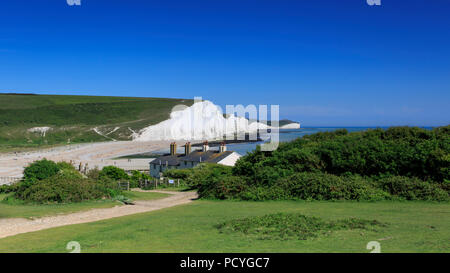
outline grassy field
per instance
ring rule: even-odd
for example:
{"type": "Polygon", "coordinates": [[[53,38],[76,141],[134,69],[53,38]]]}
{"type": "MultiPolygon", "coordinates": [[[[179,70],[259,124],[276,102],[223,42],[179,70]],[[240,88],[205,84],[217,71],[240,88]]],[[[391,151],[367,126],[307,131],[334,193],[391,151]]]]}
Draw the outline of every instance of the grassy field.
{"type": "Polygon", "coordinates": [[[81,252],[360,252],[367,253],[366,244],[370,241],[379,241],[381,245],[381,252],[450,252],[450,203],[416,202],[302,202],[291,201],[261,202],[208,201],[196,201],[193,203],[157,211],[84,224],[62,227],[0,239],[0,252],[66,252],[65,248],[68,241],[78,241],[81,245],[81,252]],[[355,230],[334,231],[329,234],[306,240],[258,240],[239,233],[231,234],[220,233],[215,225],[231,219],[253,216],[258,216],[278,212],[295,212],[328,220],[334,220],[352,217],[383,222],[388,225],[375,231],[355,230]]]}
{"type": "MultiPolygon", "coordinates": [[[[87,210],[94,208],[108,208],[123,204],[119,202],[110,200],[101,200],[99,201],[88,201],[79,203],[61,204],[39,205],[33,205],[13,204],[15,205],[5,204],[0,202],[0,219],[5,218],[35,218],[60,214],[65,214],[87,210]]],[[[126,192],[124,195],[134,200],[152,200],[162,198],[168,196],[167,194],[159,193],[126,192]]],[[[4,199],[7,196],[4,194],[0,194],[0,201],[4,199]]]]}
{"type": "Polygon", "coordinates": [[[26,148],[47,145],[53,145],[71,143],[78,143],[117,140],[129,140],[132,132],[168,119],[171,109],[176,105],[182,104],[192,106],[193,100],[157,98],[82,96],[46,95],[24,95],[0,94],[0,151],[6,151],[16,147],[26,148]],[[28,128],[49,126],[53,129],[47,132],[45,137],[38,133],[27,132],[28,128]],[[94,126],[98,129],[105,137],[93,131],[94,126]]]}

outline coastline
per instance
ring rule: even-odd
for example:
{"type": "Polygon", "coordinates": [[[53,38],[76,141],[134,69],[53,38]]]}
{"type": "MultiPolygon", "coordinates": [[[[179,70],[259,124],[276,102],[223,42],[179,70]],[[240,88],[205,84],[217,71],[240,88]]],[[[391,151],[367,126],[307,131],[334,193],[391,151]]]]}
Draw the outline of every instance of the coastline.
{"type": "MultiPolygon", "coordinates": [[[[105,166],[112,165],[129,169],[139,169],[145,166],[147,168],[148,160],[113,159],[115,158],[144,151],[149,152],[159,150],[168,146],[173,141],[149,141],[145,142],[129,141],[120,141],[114,142],[105,142],[78,144],[74,144],[42,149],[28,152],[12,153],[0,153],[0,177],[22,177],[23,168],[36,160],[40,160],[45,158],[57,162],[62,161],[71,162],[76,166],[88,164],[88,168],[91,169],[96,167],[101,168],[105,166]]],[[[184,144],[183,140],[176,143],[180,145],[184,144]]]]}

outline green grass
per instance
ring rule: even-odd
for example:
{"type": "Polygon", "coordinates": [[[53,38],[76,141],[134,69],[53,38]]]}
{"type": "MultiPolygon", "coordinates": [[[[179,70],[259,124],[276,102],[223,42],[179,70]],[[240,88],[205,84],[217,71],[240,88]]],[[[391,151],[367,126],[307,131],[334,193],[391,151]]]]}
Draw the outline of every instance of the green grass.
{"type": "Polygon", "coordinates": [[[215,201],[196,201],[190,204],[174,207],[157,211],[90,223],[62,227],[0,239],[0,252],[66,252],[65,248],[68,241],[78,241],[81,245],[81,252],[360,252],[367,253],[366,245],[370,241],[380,241],[382,252],[450,252],[450,203],[416,202],[315,202],[293,201],[259,202],[215,201]],[[260,240],[238,232],[226,234],[220,232],[215,225],[234,219],[280,213],[300,213],[307,216],[319,217],[325,221],[333,221],[352,217],[378,221],[388,225],[376,230],[334,230],[328,234],[305,240],[260,240]]]}
{"type": "MultiPolygon", "coordinates": [[[[7,204],[0,202],[0,219],[5,218],[36,218],[61,214],[67,214],[97,208],[109,208],[123,204],[119,202],[110,200],[100,200],[98,201],[87,201],[78,203],[62,204],[36,205],[38,204],[7,204]]],[[[125,196],[134,200],[153,200],[169,196],[167,194],[148,192],[143,193],[133,192],[124,192],[125,196]]],[[[6,197],[6,194],[0,194],[0,201],[6,197]]]]}
{"type": "Polygon", "coordinates": [[[141,192],[133,191],[129,191],[123,193],[124,196],[129,198],[133,200],[143,200],[147,201],[152,200],[163,198],[170,196],[170,194],[161,193],[151,192],[141,192]]]}
{"type": "Polygon", "coordinates": [[[176,105],[182,104],[190,106],[194,100],[155,98],[117,97],[95,96],[73,96],[51,95],[16,95],[0,94],[0,151],[8,151],[20,148],[29,148],[61,144],[74,143],[80,143],[116,140],[130,140],[131,130],[136,131],[148,126],[158,123],[169,118],[171,109],[176,105]],[[28,128],[48,126],[53,128],[44,137],[37,133],[26,132],[28,128]],[[101,132],[107,133],[118,127],[120,128],[106,137],[98,134],[91,129],[97,127],[101,132]]]}

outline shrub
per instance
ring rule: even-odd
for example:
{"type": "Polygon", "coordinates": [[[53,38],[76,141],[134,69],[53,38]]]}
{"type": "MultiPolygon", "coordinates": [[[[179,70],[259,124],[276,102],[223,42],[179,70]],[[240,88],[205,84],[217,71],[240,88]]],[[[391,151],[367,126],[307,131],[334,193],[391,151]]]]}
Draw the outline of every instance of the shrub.
{"type": "Polygon", "coordinates": [[[42,180],[50,177],[58,173],[60,169],[60,168],[55,162],[48,160],[44,159],[42,160],[33,162],[29,166],[24,169],[24,179],[29,181],[42,180]]]}
{"type": "Polygon", "coordinates": [[[411,178],[399,176],[389,177],[390,178],[381,179],[377,182],[382,189],[388,192],[392,195],[397,196],[403,198],[407,200],[425,200],[444,201],[449,200],[449,196],[448,191],[442,189],[440,185],[436,183],[432,182],[426,182],[421,180],[417,178],[411,178]]]}
{"type": "Polygon", "coordinates": [[[59,169],[62,170],[76,170],[76,168],[71,164],[67,162],[61,161],[63,162],[60,162],[56,163],[59,169]]]}
{"type": "Polygon", "coordinates": [[[164,172],[164,177],[169,177],[174,179],[178,179],[185,180],[192,174],[192,169],[188,168],[184,169],[169,169],[165,171],[164,172]]]}
{"type": "Polygon", "coordinates": [[[211,177],[211,180],[207,180],[207,183],[204,183],[198,186],[198,191],[199,197],[204,198],[227,199],[238,198],[240,193],[246,190],[247,186],[241,177],[233,176],[225,176],[223,177],[211,177]]]}
{"type": "Polygon", "coordinates": [[[233,174],[237,176],[244,176],[252,180],[253,185],[264,184],[271,185],[281,178],[287,177],[297,172],[324,172],[336,175],[342,175],[346,173],[357,174],[367,176],[398,176],[417,177],[424,180],[431,180],[439,182],[450,179],[450,170],[449,166],[450,160],[450,126],[430,130],[414,127],[393,127],[386,130],[378,129],[349,133],[344,130],[340,130],[333,132],[319,133],[302,137],[288,143],[281,143],[278,149],[272,152],[263,152],[257,149],[238,160],[233,170],[233,174]]]}
{"type": "Polygon", "coordinates": [[[103,186],[92,180],[81,178],[68,178],[63,175],[59,174],[53,177],[38,181],[37,181],[31,185],[16,192],[15,197],[27,202],[42,203],[62,203],[79,202],[87,200],[94,200],[108,197],[108,194],[103,186]]]}
{"type": "Polygon", "coordinates": [[[148,174],[142,173],[136,170],[134,170],[133,172],[132,170],[132,175],[130,179],[130,188],[136,188],[140,186],[140,181],[145,180],[150,180],[150,176],[148,174]]]}
{"type": "Polygon", "coordinates": [[[221,178],[232,175],[231,174],[232,167],[222,165],[218,164],[206,163],[202,163],[191,169],[191,174],[187,177],[186,181],[188,186],[195,188],[205,187],[209,187],[209,184],[213,184],[217,182],[221,178]]]}
{"type": "Polygon", "coordinates": [[[98,168],[98,167],[93,168],[95,169],[91,169],[87,172],[86,176],[90,179],[94,180],[98,180],[99,179],[100,171],[98,168]]]}
{"type": "Polygon", "coordinates": [[[299,173],[289,177],[281,179],[277,182],[276,187],[283,189],[286,198],[294,199],[313,200],[382,200],[390,197],[388,194],[370,185],[368,181],[358,176],[343,177],[322,173],[299,173]]]}
{"type": "Polygon", "coordinates": [[[0,188],[0,194],[3,193],[9,193],[17,191],[20,181],[19,183],[15,183],[11,185],[1,185],[0,188]]]}
{"type": "Polygon", "coordinates": [[[130,178],[129,177],[123,169],[113,166],[106,166],[101,170],[99,174],[99,178],[106,177],[107,177],[114,180],[127,180],[130,178]]]}

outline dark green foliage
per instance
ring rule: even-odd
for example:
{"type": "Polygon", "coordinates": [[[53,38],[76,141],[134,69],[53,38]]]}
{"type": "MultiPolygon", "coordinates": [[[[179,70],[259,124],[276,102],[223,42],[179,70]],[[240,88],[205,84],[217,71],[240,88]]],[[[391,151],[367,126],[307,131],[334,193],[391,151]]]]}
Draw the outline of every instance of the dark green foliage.
{"type": "Polygon", "coordinates": [[[262,216],[231,220],[223,223],[216,226],[220,232],[227,233],[234,233],[238,232],[250,237],[255,237],[264,240],[287,240],[292,239],[305,240],[309,238],[316,237],[320,234],[324,234],[331,231],[359,229],[367,230],[368,229],[373,230],[377,227],[384,227],[387,225],[374,220],[366,220],[354,218],[345,219],[334,221],[325,221],[319,218],[307,216],[296,213],[278,213],[262,216]]]}
{"type": "Polygon", "coordinates": [[[381,188],[392,195],[397,196],[403,198],[407,200],[431,200],[444,201],[449,200],[449,196],[448,191],[444,190],[438,183],[428,182],[415,178],[402,177],[398,176],[394,176],[379,180],[378,182],[381,188]]]}
{"type": "Polygon", "coordinates": [[[323,173],[297,173],[293,175],[279,180],[275,186],[283,190],[284,195],[284,199],[325,200],[381,200],[389,198],[389,194],[387,194],[381,190],[373,187],[369,181],[359,176],[355,176],[341,177],[334,175],[323,173]]]}
{"type": "Polygon", "coordinates": [[[128,174],[122,169],[114,166],[106,166],[101,170],[99,174],[99,178],[106,177],[110,178],[110,179],[118,181],[121,180],[128,180],[129,178],[128,174]]]}
{"type": "Polygon", "coordinates": [[[58,173],[60,169],[58,165],[54,162],[49,160],[44,159],[42,160],[31,163],[28,167],[27,166],[24,170],[24,180],[33,181],[38,180],[42,180],[50,177],[58,173]]]}
{"type": "Polygon", "coordinates": [[[1,186],[0,193],[8,193],[13,192],[14,194],[5,199],[5,202],[40,203],[66,203],[79,202],[104,198],[111,198],[121,194],[121,190],[118,187],[117,181],[112,178],[123,176],[123,170],[119,171],[113,168],[106,168],[104,175],[100,176],[98,170],[92,170],[89,174],[89,178],[84,178],[71,164],[64,162],[57,163],[47,160],[33,162],[26,170],[28,174],[24,180],[11,186],[1,186]]]}
{"type": "Polygon", "coordinates": [[[415,127],[393,127],[386,130],[378,129],[349,133],[345,130],[340,130],[309,135],[288,143],[281,143],[278,149],[272,152],[263,152],[258,148],[240,159],[233,168],[230,175],[229,171],[221,173],[208,168],[193,172],[188,179],[194,187],[198,188],[200,197],[205,198],[256,200],[278,200],[293,199],[316,200],[381,200],[386,199],[431,200],[440,201],[449,200],[450,141],[449,126],[427,130],[415,127]]]}
{"type": "Polygon", "coordinates": [[[0,194],[5,193],[7,193],[16,192],[19,186],[19,183],[14,183],[16,184],[8,185],[1,185],[0,188],[0,194]]]}
{"type": "Polygon", "coordinates": [[[204,180],[210,182],[201,184],[198,188],[198,193],[201,198],[224,199],[231,199],[239,197],[242,192],[246,192],[248,187],[244,180],[240,177],[226,175],[221,178],[213,177],[209,180],[204,180]]]}
{"type": "Polygon", "coordinates": [[[449,167],[450,136],[448,126],[431,130],[427,130],[414,127],[393,127],[386,130],[378,129],[361,132],[347,133],[344,129],[333,132],[320,133],[303,137],[288,143],[282,143],[275,152],[262,152],[258,150],[240,159],[233,170],[234,175],[245,176],[251,179],[256,183],[269,184],[274,183],[278,178],[288,176],[296,172],[311,171],[327,172],[331,174],[340,175],[348,173],[372,176],[394,175],[420,178],[426,180],[430,179],[439,182],[450,178],[449,167]]]}
{"type": "Polygon", "coordinates": [[[140,186],[140,181],[148,180],[152,179],[151,178],[148,174],[142,173],[138,171],[134,170],[133,172],[132,170],[132,175],[130,178],[130,188],[136,188],[140,186]]]}
{"type": "Polygon", "coordinates": [[[188,186],[197,188],[201,191],[208,188],[219,181],[223,177],[231,175],[232,167],[217,164],[207,163],[202,163],[191,169],[191,174],[187,177],[186,181],[188,186]]]}
{"type": "Polygon", "coordinates": [[[192,169],[169,169],[165,171],[164,172],[164,177],[169,177],[169,178],[186,180],[192,172],[192,169]]]}
{"type": "Polygon", "coordinates": [[[100,171],[98,168],[98,167],[93,168],[95,169],[90,169],[87,173],[87,177],[90,179],[94,180],[98,180],[99,179],[100,171]]]}
{"type": "Polygon", "coordinates": [[[102,185],[93,180],[80,178],[68,178],[63,175],[59,174],[52,177],[36,182],[20,191],[16,192],[15,197],[27,202],[40,203],[64,203],[79,202],[89,200],[102,199],[100,198],[108,197],[108,194],[102,186],[102,185]]]}

